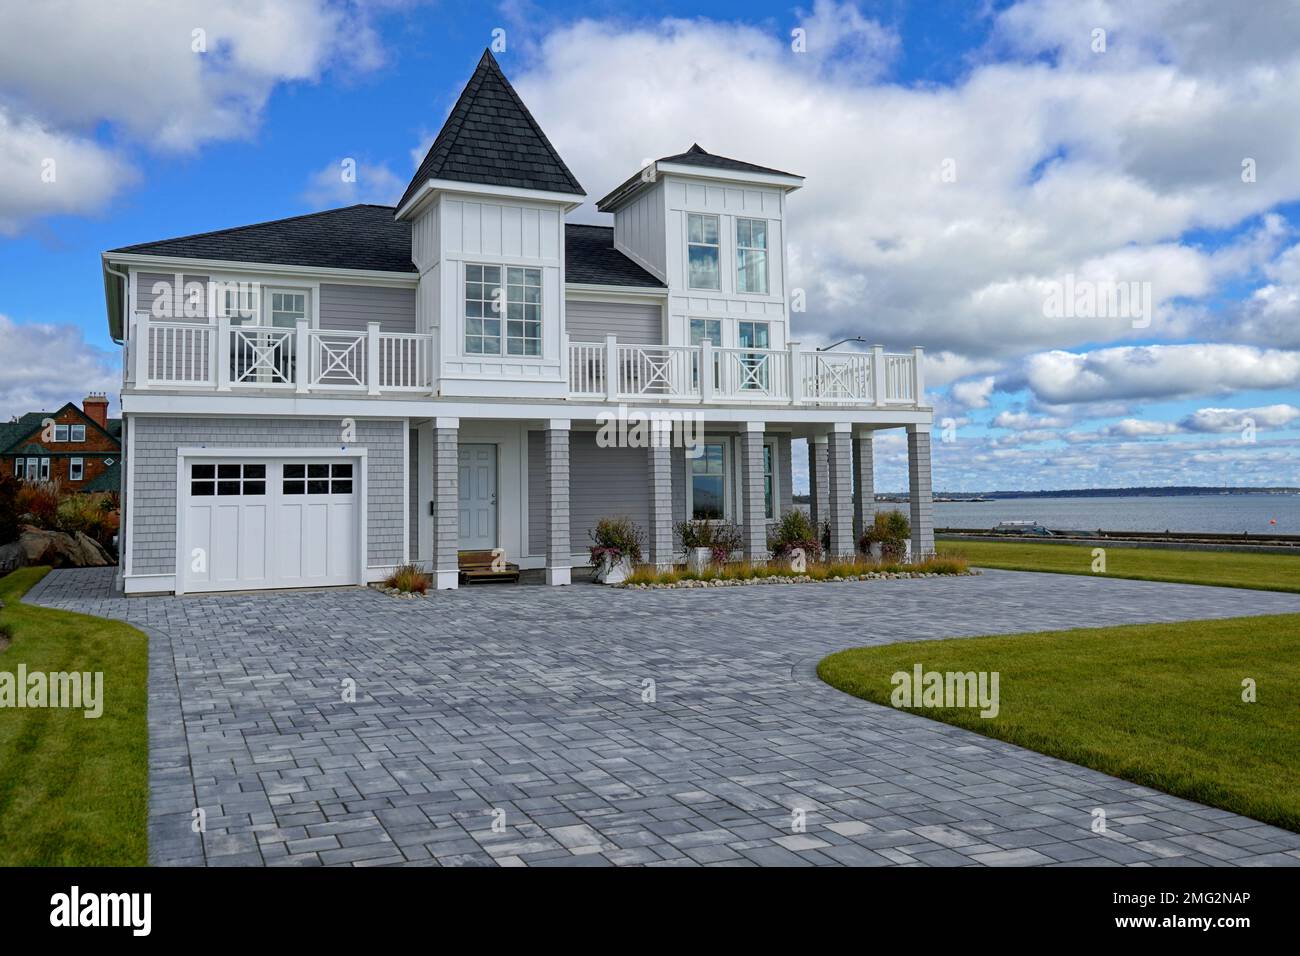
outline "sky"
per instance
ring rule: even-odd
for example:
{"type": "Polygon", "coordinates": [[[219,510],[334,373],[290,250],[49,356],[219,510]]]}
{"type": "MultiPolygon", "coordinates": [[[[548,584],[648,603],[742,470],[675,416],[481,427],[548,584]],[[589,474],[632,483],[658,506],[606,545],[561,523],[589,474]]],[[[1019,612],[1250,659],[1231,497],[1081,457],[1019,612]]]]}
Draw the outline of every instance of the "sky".
{"type": "MultiPolygon", "coordinates": [[[[590,196],[571,221],[607,222],[593,202],[648,160],[699,144],[709,151],[805,175],[807,184],[790,198],[787,226],[792,287],[802,290],[807,310],[793,314],[794,335],[808,347],[855,335],[895,350],[924,346],[928,395],[935,407],[934,486],[957,491],[1184,484],[1258,486],[1300,483],[1300,7],[1292,0],[1231,4],[1208,0],[1042,0],[725,3],[360,0],[43,0],[0,0],[0,418],[119,388],[119,354],[107,334],[99,253],[109,248],[362,202],[392,203],[402,192],[486,45],[493,45],[502,67],[590,196]],[[338,174],[347,159],[357,164],[355,183],[338,174]]],[[[894,429],[877,436],[878,488],[904,486],[905,436],[894,429]]]]}

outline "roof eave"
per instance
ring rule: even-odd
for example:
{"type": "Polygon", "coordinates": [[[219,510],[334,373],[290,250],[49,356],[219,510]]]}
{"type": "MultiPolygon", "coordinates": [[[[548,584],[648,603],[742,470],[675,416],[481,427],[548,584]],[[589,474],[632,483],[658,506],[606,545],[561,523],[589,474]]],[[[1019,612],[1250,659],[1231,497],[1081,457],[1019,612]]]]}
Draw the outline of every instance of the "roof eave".
{"type": "Polygon", "coordinates": [[[545,203],[561,203],[567,212],[580,207],[586,197],[586,193],[569,193],[441,179],[428,179],[405,204],[396,210],[394,217],[398,221],[412,218],[425,208],[440,193],[459,193],[493,197],[500,197],[545,203]]]}

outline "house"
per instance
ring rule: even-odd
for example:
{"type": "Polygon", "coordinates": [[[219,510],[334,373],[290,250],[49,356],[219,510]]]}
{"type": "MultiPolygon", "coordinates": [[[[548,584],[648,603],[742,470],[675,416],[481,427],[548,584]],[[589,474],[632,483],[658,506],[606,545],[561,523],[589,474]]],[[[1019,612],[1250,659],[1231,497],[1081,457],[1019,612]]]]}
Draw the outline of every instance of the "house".
{"type": "Polygon", "coordinates": [[[793,440],[807,438],[815,518],[830,522],[832,551],[853,553],[855,528],[873,511],[872,436],[880,428],[907,429],[914,550],[931,552],[930,407],[924,403],[921,351],[816,351],[801,348],[791,313],[786,250],[787,208],[804,180],[798,175],[690,147],[636,171],[596,203],[608,226],[567,222],[588,195],[486,51],[397,207],[362,205],[115,249],[102,255],[109,327],[124,349],[123,406],[125,457],[122,582],[128,593],[345,585],[375,581],[408,559],[432,570],[439,588],[456,588],[459,552],[491,549],[559,586],[587,559],[588,531],[601,516],[628,515],[648,531],[648,559],[661,565],[674,559],[674,521],[732,518],[743,528],[745,556],[763,559],[769,522],[791,507],[793,440]]]}
{"type": "Polygon", "coordinates": [[[76,491],[118,491],[120,483],[121,441],[121,419],[108,419],[108,399],[103,393],[92,393],[84,399],[80,408],[70,401],[55,412],[29,412],[8,423],[0,423],[0,471],[28,481],[55,481],[66,489],[76,491]]]}

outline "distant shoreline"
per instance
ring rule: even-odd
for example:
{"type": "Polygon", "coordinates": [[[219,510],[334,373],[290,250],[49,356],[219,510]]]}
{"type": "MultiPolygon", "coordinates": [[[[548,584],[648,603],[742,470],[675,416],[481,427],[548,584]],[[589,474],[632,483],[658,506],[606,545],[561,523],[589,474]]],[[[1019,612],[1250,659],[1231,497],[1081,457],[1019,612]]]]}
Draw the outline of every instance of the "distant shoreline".
{"type": "MultiPolygon", "coordinates": [[[[1277,495],[1300,495],[1300,487],[1283,486],[1262,488],[1253,487],[1168,486],[1151,486],[1147,487],[1121,488],[1064,489],[1041,491],[1010,491],[964,492],[950,491],[934,492],[933,501],[946,503],[1020,499],[1061,498],[1171,497],[1246,495],[1258,496],[1277,495]]],[[[879,502],[908,502],[907,492],[877,492],[874,499],[879,502]]],[[[795,494],[792,500],[798,504],[809,504],[808,494],[795,494]]]]}

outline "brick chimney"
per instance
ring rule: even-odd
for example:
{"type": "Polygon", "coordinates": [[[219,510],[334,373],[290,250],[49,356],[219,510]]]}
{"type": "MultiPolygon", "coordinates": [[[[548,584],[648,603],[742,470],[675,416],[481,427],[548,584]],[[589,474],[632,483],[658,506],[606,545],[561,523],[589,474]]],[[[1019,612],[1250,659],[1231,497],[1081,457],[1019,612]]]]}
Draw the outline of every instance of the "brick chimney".
{"type": "Polygon", "coordinates": [[[106,429],[107,425],[108,399],[104,393],[92,393],[83,399],[83,410],[86,415],[98,423],[100,427],[106,429]]]}

